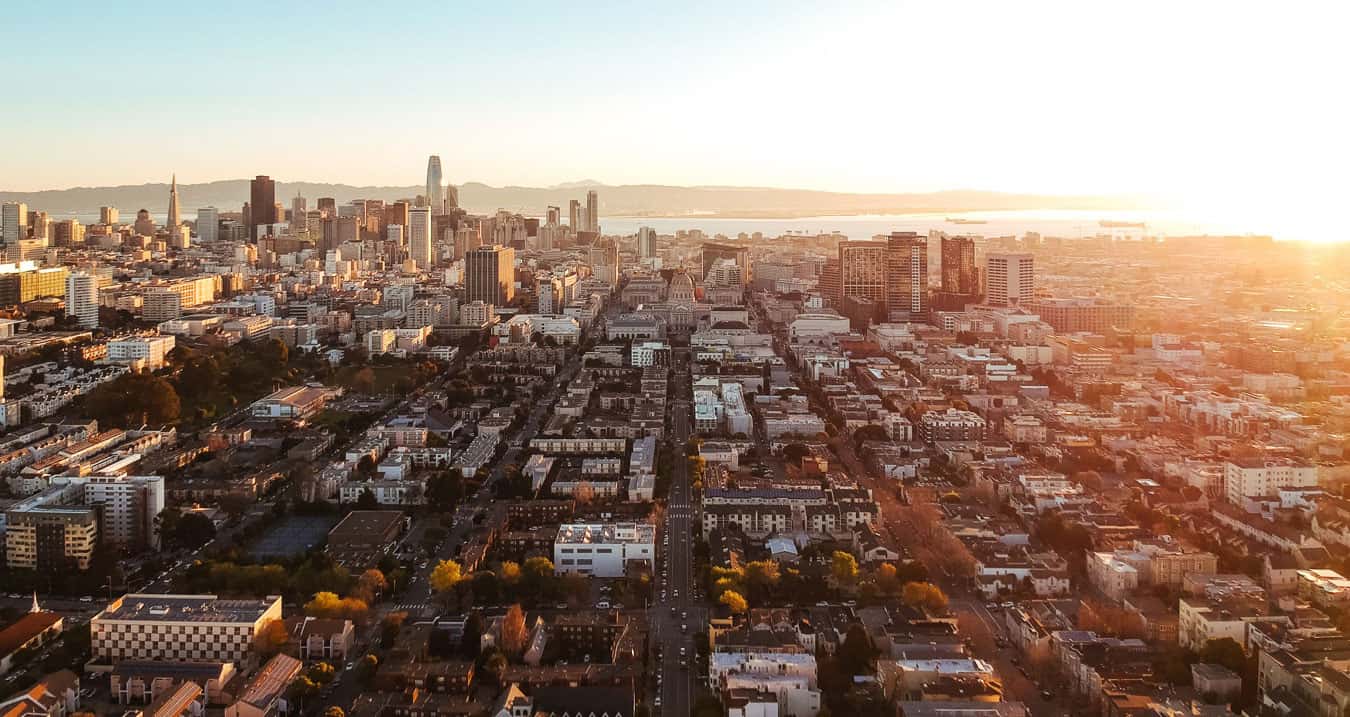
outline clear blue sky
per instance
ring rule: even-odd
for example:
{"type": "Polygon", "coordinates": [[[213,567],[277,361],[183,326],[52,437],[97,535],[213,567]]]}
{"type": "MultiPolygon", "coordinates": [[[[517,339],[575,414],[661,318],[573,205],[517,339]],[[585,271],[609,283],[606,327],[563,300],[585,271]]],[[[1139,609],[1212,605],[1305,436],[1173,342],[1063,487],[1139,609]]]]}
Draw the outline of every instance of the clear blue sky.
{"type": "Polygon", "coordinates": [[[8,46],[0,61],[13,103],[0,115],[0,188],[15,190],[163,181],[174,171],[186,183],[269,174],[280,179],[379,184],[420,182],[428,153],[442,155],[447,181],[540,185],[590,178],[605,182],[792,186],[847,191],[900,191],[968,187],[1021,191],[1165,193],[1231,207],[1273,200],[1292,208],[1312,195],[1330,199],[1343,192],[1346,159],[1346,11],[1340,3],[1142,2],[1110,4],[1057,0],[1019,2],[453,3],[74,2],[29,4],[6,13],[8,46]]]}

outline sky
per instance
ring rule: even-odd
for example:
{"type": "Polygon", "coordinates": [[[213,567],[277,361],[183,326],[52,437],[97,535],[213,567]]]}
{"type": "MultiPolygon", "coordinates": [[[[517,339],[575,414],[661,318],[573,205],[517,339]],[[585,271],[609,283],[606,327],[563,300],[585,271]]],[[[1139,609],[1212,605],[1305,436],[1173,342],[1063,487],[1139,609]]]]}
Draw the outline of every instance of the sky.
{"type": "Polygon", "coordinates": [[[168,3],[68,0],[6,13],[8,46],[0,65],[15,104],[0,115],[0,189],[17,191],[164,181],[174,171],[185,184],[266,174],[282,180],[411,185],[423,181],[427,154],[441,155],[447,181],[542,186],[588,178],[610,184],[751,185],[861,192],[899,192],[965,188],[1060,194],[1145,194],[1217,211],[1323,212],[1343,206],[1350,152],[1349,44],[1342,37],[1350,12],[1343,2],[1097,2],[1037,0],[978,2],[631,2],[168,3]]]}

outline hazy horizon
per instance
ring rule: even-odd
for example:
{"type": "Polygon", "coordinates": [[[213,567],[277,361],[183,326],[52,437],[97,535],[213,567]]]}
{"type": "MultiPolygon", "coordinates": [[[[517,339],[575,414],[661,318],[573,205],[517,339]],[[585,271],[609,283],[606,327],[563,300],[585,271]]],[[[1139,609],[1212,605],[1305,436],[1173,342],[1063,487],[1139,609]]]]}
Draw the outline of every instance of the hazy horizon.
{"type": "MultiPolygon", "coordinates": [[[[1334,68],[1350,66],[1350,51],[1337,35],[1343,10],[1328,4],[1252,5],[1146,2],[1106,9],[1065,1],[822,6],[805,2],[558,8],[544,3],[475,8],[416,2],[380,18],[394,34],[371,33],[371,9],[354,3],[317,11],[250,1],[226,8],[154,2],[123,9],[79,0],[15,14],[13,32],[24,48],[0,61],[8,76],[23,79],[26,110],[5,113],[0,130],[11,138],[0,182],[5,191],[117,185],[263,174],[364,186],[415,185],[425,176],[426,156],[438,153],[448,182],[543,188],[594,177],[610,185],[797,187],[840,193],[892,194],[969,188],[1017,194],[1152,196],[1206,214],[1223,214],[1264,224],[1315,215],[1341,202],[1339,169],[1350,157],[1343,128],[1350,119],[1334,68]],[[118,36],[145,42],[144,49],[125,53],[107,43],[118,36]]],[[[1344,236],[1331,222],[1308,230],[1344,236]]]]}

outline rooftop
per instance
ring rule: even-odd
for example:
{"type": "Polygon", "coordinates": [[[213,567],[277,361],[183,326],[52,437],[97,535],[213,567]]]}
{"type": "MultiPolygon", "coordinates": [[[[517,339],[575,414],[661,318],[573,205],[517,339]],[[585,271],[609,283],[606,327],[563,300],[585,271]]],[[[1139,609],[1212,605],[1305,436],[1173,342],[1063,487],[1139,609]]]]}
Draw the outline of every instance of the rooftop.
{"type": "Polygon", "coordinates": [[[263,599],[222,599],[214,595],[186,595],[128,594],[114,602],[92,619],[98,621],[192,622],[203,623],[254,623],[275,605],[279,607],[281,596],[269,596],[263,599]]]}

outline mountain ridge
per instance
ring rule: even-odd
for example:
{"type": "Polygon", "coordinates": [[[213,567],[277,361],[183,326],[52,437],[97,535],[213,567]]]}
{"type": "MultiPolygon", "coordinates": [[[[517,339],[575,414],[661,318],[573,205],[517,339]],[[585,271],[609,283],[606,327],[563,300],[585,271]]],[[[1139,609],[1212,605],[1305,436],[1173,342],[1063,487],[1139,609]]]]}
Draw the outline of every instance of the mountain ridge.
{"type": "MultiPolygon", "coordinates": [[[[1028,210],[1111,210],[1149,208],[1152,201],[1131,195],[1061,195],[1001,192],[989,190],[959,189],[902,193],[858,193],[805,189],[714,185],[688,186],[653,184],[608,185],[585,180],[546,187],[496,186],[471,181],[458,186],[460,205],[475,213],[490,212],[501,209],[540,216],[549,205],[565,208],[569,199],[584,201],[586,189],[598,191],[602,214],[612,216],[730,216],[785,217],[831,215],[1028,210]]],[[[57,216],[96,213],[100,206],[116,206],[126,215],[142,208],[161,214],[168,201],[169,183],[146,183],[23,192],[0,190],[0,201],[19,201],[57,216]]],[[[333,197],[340,205],[355,199],[412,199],[424,188],[420,185],[355,185],[340,183],[277,181],[276,198],[286,207],[298,191],[314,207],[317,197],[333,197]]],[[[229,179],[178,185],[180,204],[185,214],[203,206],[215,206],[224,211],[237,211],[249,197],[249,179],[229,179]]]]}

